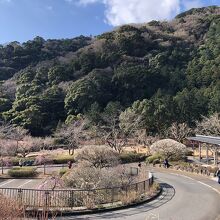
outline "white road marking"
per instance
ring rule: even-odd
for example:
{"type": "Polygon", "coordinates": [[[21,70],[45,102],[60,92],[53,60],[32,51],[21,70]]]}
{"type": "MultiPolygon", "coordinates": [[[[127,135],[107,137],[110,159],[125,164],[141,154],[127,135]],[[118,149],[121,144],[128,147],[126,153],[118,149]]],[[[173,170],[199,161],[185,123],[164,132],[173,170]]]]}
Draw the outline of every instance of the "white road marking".
{"type": "Polygon", "coordinates": [[[1,185],[0,183],[0,187],[4,186],[14,181],[16,179],[11,179],[13,180],[9,180],[5,182],[4,181],[1,185]]]}
{"type": "Polygon", "coordinates": [[[192,178],[181,174],[171,173],[170,174],[183,177],[191,180],[196,180],[192,178]]]}
{"type": "Polygon", "coordinates": [[[216,192],[220,195],[220,191],[219,191],[215,188],[207,184],[200,181],[196,180],[192,178],[181,174],[171,173],[170,174],[178,176],[181,176],[195,181],[205,186],[210,188],[216,192]]]}
{"type": "Polygon", "coordinates": [[[220,195],[220,192],[215,188],[207,184],[200,181],[196,181],[199,183],[210,188],[216,192],[220,195]]]}
{"type": "Polygon", "coordinates": [[[28,180],[28,181],[24,183],[17,187],[17,188],[21,188],[25,185],[31,182],[33,180],[28,180]]]}

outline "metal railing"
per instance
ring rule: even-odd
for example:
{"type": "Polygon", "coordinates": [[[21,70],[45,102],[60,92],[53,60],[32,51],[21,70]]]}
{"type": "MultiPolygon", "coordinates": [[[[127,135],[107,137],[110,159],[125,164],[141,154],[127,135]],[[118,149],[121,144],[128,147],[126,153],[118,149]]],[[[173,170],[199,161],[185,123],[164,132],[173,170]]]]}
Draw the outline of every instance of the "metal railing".
{"type": "Polygon", "coordinates": [[[28,208],[39,208],[43,207],[54,208],[68,208],[87,207],[90,202],[94,205],[102,205],[111,203],[120,202],[124,198],[129,197],[130,193],[134,195],[138,198],[145,194],[149,191],[150,187],[153,183],[153,176],[148,179],[144,181],[121,187],[105,188],[86,190],[63,189],[47,190],[29,189],[7,188],[0,188],[0,194],[8,198],[17,201],[21,205],[23,205],[28,208]]]}

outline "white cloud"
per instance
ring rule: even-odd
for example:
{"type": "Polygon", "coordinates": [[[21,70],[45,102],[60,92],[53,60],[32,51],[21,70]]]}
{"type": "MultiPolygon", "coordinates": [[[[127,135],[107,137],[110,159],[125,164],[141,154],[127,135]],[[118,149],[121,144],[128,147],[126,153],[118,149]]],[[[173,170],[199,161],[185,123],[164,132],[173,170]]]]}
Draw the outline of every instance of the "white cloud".
{"type": "Polygon", "coordinates": [[[106,12],[106,18],[107,22],[115,26],[127,23],[140,23],[149,21],[153,20],[157,20],[170,19],[172,16],[180,11],[179,2],[179,0],[153,0],[155,1],[149,0],[107,0],[106,3],[105,3],[107,7],[106,12]]]}
{"type": "MultiPolygon", "coordinates": [[[[77,3],[84,6],[95,3],[100,3],[104,4],[106,9],[105,12],[105,22],[111,25],[116,26],[129,23],[140,23],[147,22],[153,20],[164,20],[170,19],[180,12],[182,7],[185,10],[195,7],[202,7],[202,0],[77,0],[77,3]]],[[[68,1],[74,2],[74,0],[65,0],[68,1]]]]}

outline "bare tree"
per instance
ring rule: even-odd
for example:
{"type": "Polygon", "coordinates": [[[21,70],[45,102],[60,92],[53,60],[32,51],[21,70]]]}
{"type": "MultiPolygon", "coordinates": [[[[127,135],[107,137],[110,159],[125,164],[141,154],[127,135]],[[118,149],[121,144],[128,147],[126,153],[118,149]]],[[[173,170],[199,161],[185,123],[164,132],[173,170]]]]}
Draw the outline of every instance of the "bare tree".
{"type": "Polygon", "coordinates": [[[141,116],[136,114],[136,113],[129,108],[122,112],[121,113],[119,117],[119,121],[120,121],[119,125],[121,129],[125,132],[126,136],[133,136],[134,138],[134,133],[138,130],[139,130],[143,122],[143,120],[141,116]]]}
{"type": "Polygon", "coordinates": [[[53,162],[52,158],[49,157],[45,155],[40,155],[36,157],[35,160],[34,164],[37,165],[43,165],[44,170],[43,174],[44,173],[45,176],[46,172],[46,164],[52,163],[53,162]]]}
{"type": "Polygon", "coordinates": [[[46,150],[53,148],[54,142],[54,138],[47,136],[49,137],[45,137],[43,140],[43,149],[47,149],[46,150]]]}
{"type": "Polygon", "coordinates": [[[67,125],[68,124],[63,124],[59,130],[55,133],[55,136],[64,140],[65,140],[68,146],[70,156],[74,154],[74,150],[78,148],[80,146],[81,140],[83,140],[84,139],[86,135],[85,128],[85,121],[82,119],[74,121],[67,125]]]}
{"type": "Polygon", "coordinates": [[[10,158],[8,157],[1,157],[0,162],[0,163],[2,170],[2,174],[4,174],[4,167],[8,167],[12,165],[12,162],[10,158]]]}
{"type": "Polygon", "coordinates": [[[54,140],[54,138],[53,138],[49,136],[44,138],[38,137],[33,138],[33,143],[36,147],[37,148],[41,150],[48,150],[53,148],[54,140]]]}
{"type": "Polygon", "coordinates": [[[113,149],[120,153],[122,152],[127,143],[127,135],[125,131],[120,127],[119,123],[119,119],[120,111],[119,111],[114,114],[108,114],[106,113],[102,115],[102,121],[103,119],[102,125],[98,125],[96,126],[99,134],[99,137],[101,137],[105,143],[113,149]]]}
{"type": "Polygon", "coordinates": [[[123,130],[119,128],[116,124],[113,123],[112,125],[105,129],[103,129],[103,133],[102,133],[106,143],[107,143],[108,147],[109,146],[113,149],[120,153],[122,152],[124,147],[126,146],[127,142],[127,137],[123,131],[123,130]]]}
{"type": "Polygon", "coordinates": [[[44,183],[41,183],[38,187],[38,189],[43,190],[41,189],[46,190],[51,190],[60,189],[64,188],[64,182],[60,177],[56,175],[53,175],[49,177],[42,182],[44,183]]]}
{"type": "Polygon", "coordinates": [[[183,143],[183,140],[192,133],[192,129],[185,123],[183,123],[179,124],[175,122],[171,126],[167,131],[166,137],[167,135],[168,137],[173,139],[179,142],[183,143]]]}
{"type": "Polygon", "coordinates": [[[79,162],[84,162],[88,164],[88,166],[91,166],[97,168],[111,167],[115,166],[119,164],[119,157],[118,153],[111,148],[107,146],[85,146],[77,153],[76,160],[79,162]]]}
{"type": "Polygon", "coordinates": [[[11,140],[4,139],[0,139],[0,156],[15,156],[17,152],[17,145],[15,141],[11,140]]]}
{"type": "Polygon", "coordinates": [[[12,125],[7,123],[2,123],[0,127],[0,138],[3,139],[8,139],[16,141],[17,145],[16,147],[18,150],[19,146],[19,141],[20,143],[23,139],[28,133],[29,132],[25,129],[21,127],[12,125]]]}
{"type": "Polygon", "coordinates": [[[136,130],[135,133],[135,138],[138,143],[143,145],[144,146],[149,148],[149,146],[153,144],[155,142],[159,140],[161,138],[158,136],[152,136],[148,135],[148,133],[146,129],[138,129],[140,130],[136,130]]]}
{"type": "Polygon", "coordinates": [[[30,136],[24,136],[22,140],[22,142],[21,140],[18,146],[17,151],[17,152],[21,154],[22,157],[26,157],[29,153],[33,151],[37,151],[38,147],[37,149],[36,145],[34,145],[34,139],[30,136]]]}
{"type": "Polygon", "coordinates": [[[197,121],[196,126],[195,132],[199,134],[207,135],[220,136],[220,118],[219,113],[214,113],[214,114],[208,117],[203,116],[202,120],[201,121],[197,121]]]}
{"type": "MultiPolygon", "coordinates": [[[[208,135],[215,136],[220,136],[220,117],[219,113],[214,113],[214,114],[208,117],[203,117],[201,121],[196,123],[196,127],[195,132],[198,134],[208,135]]],[[[209,145],[209,149],[210,149],[214,156],[214,163],[217,163],[218,159],[218,150],[219,150],[217,146],[213,145],[209,145]]]]}
{"type": "Polygon", "coordinates": [[[117,187],[126,186],[135,182],[136,179],[134,175],[133,177],[124,166],[119,166],[111,168],[104,168],[100,169],[98,168],[85,166],[85,164],[80,162],[77,166],[72,169],[70,173],[64,177],[64,181],[67,187],[79,188],[84,189],[106,188],[113,187],[117,187]]]}
{"type": "Polygon", "coordinates": [[[16,89],[17,87],[16,82],[17,81],[13,78],[10,79],[5,81],[0,88],[0,92],[4,91],[3,92],[3,94],[5,94],[10,100],[14,100],[15,99],[16,89]]]}

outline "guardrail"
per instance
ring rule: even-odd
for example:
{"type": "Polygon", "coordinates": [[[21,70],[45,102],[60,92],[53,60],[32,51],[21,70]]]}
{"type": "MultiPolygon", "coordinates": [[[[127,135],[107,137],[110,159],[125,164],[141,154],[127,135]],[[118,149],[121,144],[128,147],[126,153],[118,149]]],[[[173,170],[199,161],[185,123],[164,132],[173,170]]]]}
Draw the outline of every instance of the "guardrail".
{"type": "Polygon", "coordinates": [[[107,188],[103,188],[87,190],[63,189],[47,190],[29,189],[7,188],[0,188],[0,193],[6,197],[12,199],[16,201],[21,205],[23,205],[28,208],[41,208],[45,207],[50,208],[68,208],[87,207],[92,205],[94,206],[107,204],[112,203],[119,202],[125,198],[130,196],[131,194],[137,198],[145,194],[149,191],[150,187],[153,183],[153,175],[150,178],[144,181],[120,187],[107,188]]]}

